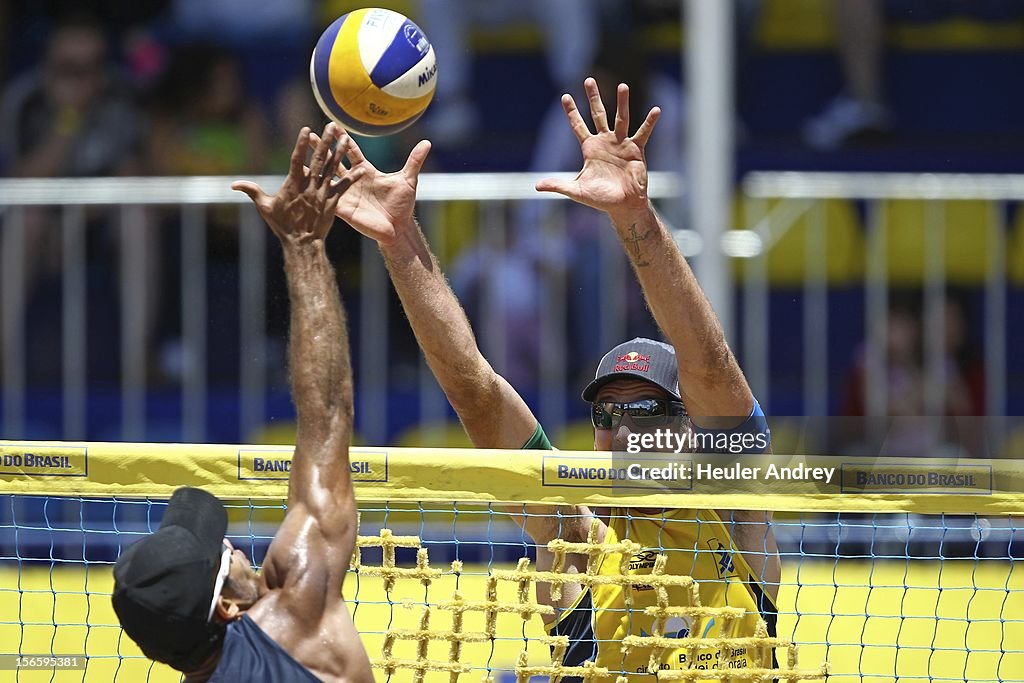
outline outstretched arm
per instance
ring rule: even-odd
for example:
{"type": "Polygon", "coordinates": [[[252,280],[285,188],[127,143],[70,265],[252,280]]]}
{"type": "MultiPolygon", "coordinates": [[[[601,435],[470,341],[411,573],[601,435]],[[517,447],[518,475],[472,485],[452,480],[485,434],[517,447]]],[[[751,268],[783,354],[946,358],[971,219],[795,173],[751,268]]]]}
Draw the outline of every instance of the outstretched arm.
{"type": "Polygon", "coordinates": [[[726,417],[747,418],[753,406],[753,397],[744,376],[727,343],[715,312],[669,232],[651,206],[636,212],[609,213],[613,226],[627,252],[655,319],[676,350],[679,359],[680,391],[690,414],[698,417],[726,417]]]}
{"type": "Polygon", "coordinates": [[[353,551],[356,529],[356,508],[349,471],[348,450],[353,418],[353,385],[345,318],[333,270],[323,248],[343,186],[333,180],[349,139],[330,123],[317,143],[307,172],[303,163],[312,138],[309,129],[302,129],[293,151],[288,177],[278,193],[270,197],[251,182],[237,182],[231,187],[247,193],[282,244],[291,311],[289,355],[292,393],[298,419],[296,443],[289,484],[288,513],[268,552],[264,568],[269,588],[284,588],[303,616],[316,619],[336,599],[353,551]],[[338,138],[337,152],[329,147],[338,138]]]}
{"type": "MultiPolygon", "coordinates": [[[[474,445],[481,448],[521,448],[535,432],[538,421],[512,386],[491,367],[480,351],[468,320],[413,217],[417,177],[429,150],[429,142],[418,143],[402,171],[384,175],[371,165],[352,141],[347,152],[352,168],[340,176],[343,182],[352,182],[338,205],[338,216],[379,244],[393,282],[416,337],[430,367],[459,416],[474,445]]],[[[518,506],[509,510],[538,546],[538,569],[550,569],[552,556],[542,546],[557,537],[572,541],[586,540],[592,516],[587,507],[518,506]]],[[[565,607],[578,595],[579,586],[564,589],[559,605],[565,607]]],[[[583,572],[585,557],[572,555],[569,562],[583,572]]],[[[552,603],[546,585],[539,587],[539,597],[543,602],[552,603]]]]}
{"type": "Polygon", "coordinates": [[[474,445],[481,448],[521,448],[530,438],[537,428],[537,420],[515,389],[495,371],[480,351],[468,319],[448,283],[417,224],[411,220],[401,231],[394,243],[380,246],[391,278],[418,342],[432,371],[461,420],[474,445]]]}
{"type": "Polygon", "coordinates": [[[537,190],[558,192],[574,200],[607,213],[635,271],[656,321],[676,350],[679,361],[680,391],[689,413],[694,416],[746,418],[753,407],[753,398],[744,376],[728,346],[716,315],[672,237],[649,201],[645,147],[660,115],[659,108],[653,108],[634,135],[629,137],[629,89],[625,84],[618,85],[615,127],[610,127],[596,82],[591,78],[584,83],[597,133],[591,133],[571,96],[563,94],[562,103],[570,125],[582,147],[584,166],[578,176],[570,181],[547,179],[538,182],[537,190]]]}
{"type": "Polygon", "coordinates": [[[432,371],[461,420],[474,445],[481,448],[521,448],[537,428],[537,420],[517,392],[492,367],[480,351],[468,320],[413,217],[418,175],[430,149],[429,142],[422,141],[412,151],[404,168],[397,173],[385,174],[373,167],[353,140],[347,150],[352,169],[342,172],[341,179],[352,184],[339,201],[337,215],[362,233],[378,242],[391,278],[420,347],[432,371]]]}
{"type": "MultiPolygon", "coordinates": [[[[741,424],[753,409],[752,393],[728,345],[714,311],[672,237],[648,200],[648,176],[644,150],[660,114],[658,107],[651,110],[635,134],[629,138],[628,86],[618,85],[616,117],[611,129],[595,80],[589,79],[584,83],[597,133],[591,133],[570,95],[563,95],[562,103],[570,125],[581,145],[585,165],[573,181],[546,179],[538,182],[537,190],[558,192],[576,201],[606,212],[630,259],[654,317],[677,352],[680,391],[689,412],[700,427],[702,417],[736,418],[733,425],[716,421],[708,427],[727,428],[741,424]]],[[[770,512],[718,511],[722,520],[730,520],[730,533],[737,548],[743,551],[756,576],[761,577],[771,595],[775,597],[781,572],[774,537],[768,524],[770,512]]]]}

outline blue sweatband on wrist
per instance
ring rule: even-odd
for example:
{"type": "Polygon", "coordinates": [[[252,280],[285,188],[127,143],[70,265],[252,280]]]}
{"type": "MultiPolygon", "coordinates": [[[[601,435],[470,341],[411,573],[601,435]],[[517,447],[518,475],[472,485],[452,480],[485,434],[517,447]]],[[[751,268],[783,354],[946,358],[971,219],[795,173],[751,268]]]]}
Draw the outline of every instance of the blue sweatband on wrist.
{"type": "Polygon", "coordinates": [[[756,398],[754,398],[753,406],[750,414],[744,422],[732,429],[704,429],[693,423],[692,427],[695,435],[706,435],[705,439],[713,439],[715,444],[728,443],[725,448],[715,448],[712,452],[721,452],[733,454],[760,454],[766,452],[771,444],[771,435],[766,418],[756,398]]]}

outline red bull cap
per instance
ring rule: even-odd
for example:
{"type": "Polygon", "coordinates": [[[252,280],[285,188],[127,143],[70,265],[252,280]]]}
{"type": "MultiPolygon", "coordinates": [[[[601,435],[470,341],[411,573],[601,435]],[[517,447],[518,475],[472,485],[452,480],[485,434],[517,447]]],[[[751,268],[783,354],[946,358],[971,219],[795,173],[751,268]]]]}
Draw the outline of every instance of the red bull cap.
{"type": "Polygon", "coordinates": [[[678,367],[674,348],[662,342],[646,338],[636,338],[630,341],[620,344],[605,354],[598,366],[595,378],[583,391],[582,397],[585,401],[592,402],[603,385],[616,379],[625,378],[646,380],[662,388],[675,398],[681,400],[678,384],[678,367]]]}

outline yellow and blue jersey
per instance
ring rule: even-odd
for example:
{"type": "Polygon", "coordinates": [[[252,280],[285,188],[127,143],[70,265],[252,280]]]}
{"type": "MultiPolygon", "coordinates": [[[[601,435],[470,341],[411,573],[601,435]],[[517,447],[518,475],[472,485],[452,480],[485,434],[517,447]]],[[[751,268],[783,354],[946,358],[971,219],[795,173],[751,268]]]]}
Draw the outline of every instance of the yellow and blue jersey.
{"type": "MultiPolygon", "coordinates": [[[[713,510],[682,509],[641,512],[631,508],[612,508],[608,513],[604,544],[611,548],[625,539],[639,545],[626,564],[630,575],[652,574],[659,553],[667,557],[663,575],[692,577],[697,583],[701,607],[734,607],[746,611],[742,618],[731,620],[725,633],[726,619],[714,616],[667,618],[663,628],[664,637],[735,638],[756,636],[758,625],[763,619],[769,638],[776,635],[776,606],[742,554],[734,548],[729,528],[713,510]]],[[[586,586],[575,603],[546,628],[551,635],[566,635],[570,642],[563,661],[564,666],[579,666],[590,660],[614,675],[628,674],[631,678],[656,675],[649,668],[651,647],[635,647],[626,652],[621,643],[627,636],[647,637],[653,635],[655,617],[644,613],[646,608],[657,606],[655,588],[634,583],[631,604],[627,609],[624,586],[611,583],[586,586]]],[[[751,648],[739,647],[730,649],[724,662],[720,648],[699,649],[693,668],[710,670],[774,666],[774,661],[762,661],[751,648]]],[[[688,649],[664,649],[657,664],[660,669],[690,669],[688,649]]],[[[770,432],[757,401],[747,421],[732,431],[765,435],[770,444],[770,432]]],[[[597,570],[600,575],[618,576],[623,565],[621,553],[610,550],[600,558],[597,570]]],[[[667,588],[670,606],[691,606],[690,591],[681,585],[667,588]]],[[[552,448],[540,426],[525,448],[552,448]]],[[[572,683],[579,678],[565,677],[566,683],[572,683]]]]}
{"type": "MultiPolygon", "coordinates": [[[[610,546],[627,539],[642,546],[628,560],[629,575],[652,574],[658,554],[666,555],[665,576],[692,576],[697,583],[701,605],[705,607],[735,607],[747,611],[744,617],[732,621],[728,632],[723,631],[724,620],[720,617],[669,617],[663,628],[665,638],[710,638],[755,636],[759,620],[764,619],[769,637],[775,635],[776,607],[741,554],[732,549],[729,531],[713,510],[667,510],[651,515],[638,514],[636,510],[616,508],[611,510],[604,543],[610,546]]],[[[653,634],[655,617],[644,613],[646,608],[657,606],[654,588],[640,584],[632,588],[632,604],[627,608],[622,585],[597,584],[582,592],[576,603],[547,628],[552,635],[565,635],[571,640],[563,665],[576,667],[593,660],[600,667],[630,675],[647,674],[651,648],[636,647],[625,654],[620,643],[628,636],[648,637],[653,634]]],[[[717,647],[700,650],[693,668],[706,669],[763,667],[772,663],[759,661],[749,648],[733,648],[727,661],[720,661],[721,652],[717,647]]],[[[661,669],[684,669],[689,667],[687,649],[665,649],[658,662],[661,669]]],[[[610,551],[599,560],[598,574],[619,576],[622,556],[610,551]]],[[[692,606],[687,588],[672,585],[667,589],[671,606],[692,606]]]]}

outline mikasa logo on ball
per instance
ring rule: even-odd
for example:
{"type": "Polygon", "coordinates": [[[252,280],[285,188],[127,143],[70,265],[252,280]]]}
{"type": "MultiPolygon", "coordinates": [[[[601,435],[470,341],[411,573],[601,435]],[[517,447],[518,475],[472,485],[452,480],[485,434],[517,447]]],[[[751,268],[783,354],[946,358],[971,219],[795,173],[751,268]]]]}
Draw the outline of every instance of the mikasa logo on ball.
{"type": "Polygon", "coordinates": [[[433,78],[437,71],[437,65],[435,64],[419,76],[418,83],[421,87],[429,82],[433,78]]]}

